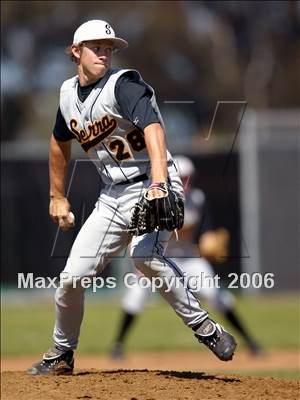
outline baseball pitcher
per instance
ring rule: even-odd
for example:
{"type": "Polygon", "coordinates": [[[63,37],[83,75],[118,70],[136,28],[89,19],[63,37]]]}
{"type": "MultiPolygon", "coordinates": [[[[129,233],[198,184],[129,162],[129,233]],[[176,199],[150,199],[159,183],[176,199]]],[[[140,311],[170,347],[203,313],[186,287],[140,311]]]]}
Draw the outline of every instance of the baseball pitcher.
{"type": "MultiPolygon", "coordinates": [[[[54,345],[43,356],[42,360],[29,368],[28,373],[33,375],[46,374],[71,374],[74,366],[73,352],[77,348],[84,307],[84,295],[83,278],[93,278],[102,271],[111,259],[130,247],[130,255],[137,269],[149,278],[160,277],[168,280],[183,275],[180,267],[165,257],[166,246],[173,231],[182,228],[184,216],[184,197],[182,183],[171,155],[166,148],[163,121],[156,103],[154,89],[144,82],[139,72],[129,69],[111,68],[112,53],[116,50],[126,48],[128,44],[124,39],[118,38],[109,23],[101,20],[90,20],[76,29],[69,53],[77,68],[77,75],[61,84],[60,100],[50,145],[49,167],[50,177],[50,216],[65,231],[75,224],[70,205],[65,195],[65,180],[67,167],[70,157],[72,140],[76,139],[95,165],[105,185],[93,211],[76,237],[61,277],[63,284],[58,287],[55,294],[56,318],[53,336],[54,345]]],[[[236,346],[235,339],[219,324],[210,319],[193,294],[182,285],[174,285],[169,292],[161,286],[160,293],[201,343],[205,344],[220,360],[227,361],[232,359],[236,346]]]]}

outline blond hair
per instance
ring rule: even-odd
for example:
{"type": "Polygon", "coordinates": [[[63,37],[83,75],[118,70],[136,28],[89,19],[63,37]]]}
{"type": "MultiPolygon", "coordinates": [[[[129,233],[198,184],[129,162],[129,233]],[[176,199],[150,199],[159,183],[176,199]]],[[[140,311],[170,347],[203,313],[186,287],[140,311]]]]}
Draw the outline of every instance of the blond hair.
{"type": "MultiPolygon", "coordinates": [[[[77,63],[78,61],[74,55],[73,54],[72,49],[72,45],[69,45],[65,50],[65,54],[68,56],[71,61],[77,63]]],[[[80,42],[79,46],[83,45],[80,42]]]]}

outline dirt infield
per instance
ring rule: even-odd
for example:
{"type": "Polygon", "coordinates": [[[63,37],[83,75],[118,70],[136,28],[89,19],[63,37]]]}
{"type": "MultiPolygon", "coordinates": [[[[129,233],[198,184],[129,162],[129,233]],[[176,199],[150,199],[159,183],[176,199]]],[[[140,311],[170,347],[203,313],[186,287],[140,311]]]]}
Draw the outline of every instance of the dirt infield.
{"type": "Polygon", "coordinates": [[[64,400],[85,399],[118,400],[179,400],[222,399],[241,400],[245,399],[262,400],[295,400],[299,398],[299,388],[297,381],[266,378],[243,377],[236,375],[217,375],[199,372],[175,371],[122,370],[99,371],[91,370],[87,371],[78,371],[71,377],[64,376],[56,377],[49,376],[41,377],[31,377],[22,372],[4,372],[2,378],[2,398],[8,400],[20,399],[25,400],[50,400],[63,398],[64,400]]]}
{"type": "Polygon", "coordinates": [[[272,352],[264,357],[254,358],[243,352],[238,353],[233,362],[223,363],[217,360],[209,353],[204,352],[196,353],[181,353],[140,353],[128,356],[124,361],[113,361],[104,356],[91,357],[81,356],[76,357],[76,368],[73,376],[56,376],[34,377],[26,375],[25,369],[37,358],[27,357],[2,360],[1,389],[2,398],[8,400],[20,399],[25,400],[56,400],[60,398],[67,400],[75,399],[130,400],[201,400],[211,399],[236,400],[250,399],[257,400],[294,400],[299,398],[299,381],[293,380],[244,376],[237,375],[231,371],[247,371],[251,376],[251,371],[299,368],[299,355],[294,352],[272,352]]]}

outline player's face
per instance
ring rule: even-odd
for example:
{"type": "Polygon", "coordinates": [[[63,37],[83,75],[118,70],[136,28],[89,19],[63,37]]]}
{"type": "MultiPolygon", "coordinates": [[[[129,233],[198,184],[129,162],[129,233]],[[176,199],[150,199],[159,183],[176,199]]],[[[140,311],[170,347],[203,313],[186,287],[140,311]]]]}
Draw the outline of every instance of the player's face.
{"type": "Polygon", "coordinates": [[[83,73],[85,77],[85,84],[88,84],[99,79],[101,77],[105,75],[111,64],[112,53],[113,51],[113,47],[110,41],[104,40],[95,40],[91,41],[84,42],[78,47],[79,63],[79,68],[83,73]]]}

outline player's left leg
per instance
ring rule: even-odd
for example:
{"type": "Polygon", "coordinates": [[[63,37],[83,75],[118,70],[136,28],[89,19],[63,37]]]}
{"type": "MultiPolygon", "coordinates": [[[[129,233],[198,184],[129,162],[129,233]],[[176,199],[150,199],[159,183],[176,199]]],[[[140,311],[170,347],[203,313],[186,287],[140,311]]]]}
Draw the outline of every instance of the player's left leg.
{"type": "Polygon", "coordinates": [[[181,269],[186,275],[192,279],[190,282],[192,284],[194,279],[196,285],[198,279],[198,289],[194,293],[199,300],[199,301],[204,300],[209,304],[209,306],[217,310],[236,330],[244,340],[252,355],[262,355],[263,351],[261,347],[251,335],[235,309],[236,299],[231,292],[221,287],[220,282],[214,279],[216,275],[212,266],[205,258],[197,258],[186,258],[182,260],[173,260],[177,262],[181,261],[181,269]]]}
{"type": "Polygon", "coordinates": [[[171,260],[164,256],[165,249],[170,236],[170,232],[165,231],[155,232],[134,238],[132,242],[131,253],[137,268],[153,282],[158,278],[161,285],[158,289],[161,294],[187,326],[193,329],[198,340],[206,345],[220,360],[227,361],[232,359],[236,346],[235,339],[219,324],[208,318],[208,313],[201,307],[199,302],[189,287],[185,285],[183,271],[171,260]]]}

